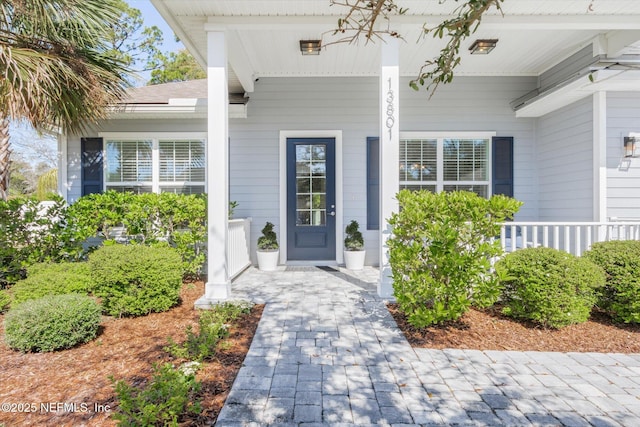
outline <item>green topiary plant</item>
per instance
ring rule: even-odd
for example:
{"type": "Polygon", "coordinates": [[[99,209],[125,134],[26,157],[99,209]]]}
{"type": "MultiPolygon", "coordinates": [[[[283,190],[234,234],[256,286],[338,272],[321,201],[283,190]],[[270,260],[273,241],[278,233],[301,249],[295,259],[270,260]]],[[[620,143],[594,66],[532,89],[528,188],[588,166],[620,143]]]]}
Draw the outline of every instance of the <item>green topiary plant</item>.
{"type": "Polygon", "coordinates": [[[273,230],[274,224],[268,221],[261,231],[263,235],[258,238],[257,244],[258,250],[265,251],[276,251],[279,247],[276,234],[273,230]]]}
{"type": "Polygon", "coordinates": [[[182,262],[179,254],[172,248],[165,246],[121,245],[109,245],[101,248],[90,255],[89,260],[94,287],[94,294],[102,298],[102,303],[105,313],[114,316],[136,316],[165,311],[177,304],[179,299],[179,293],[182,283],[182,262]]]}
{"type": "Polygon", "coordinates": [[[586,259],[576,257],[568,253],[554,249],[541,247],[524,249],[509,254],[495,265],[502,287],[503,313],[512,317],[531,320],[546,327],[557,328],[587,321],[596,300],[596,290],[605,284],[605,276],[601,268],[586,259]]]}
{"type": "Polygon", "coordinates": [[[601,291],[599,297],[599,306],[609,311],[616,320],[628,323],[640,323],[640,274],[640,241],[611,241],[593,244],[591,250],[585,252],[583,256],[603,268],[607,276],[606,285],[601,291]]]}
{"type": "Polygon", "coordinates": [[[101,318],[101,308],[92,298],[82,295],[70,294],[68,295],[51,295],[36,299],[27,301],[11,309],[5,316],[5,341],[9,347],[25,352],[46,352],[69,348],[81,343],[87,342],[96,338],[101,318]]]}
{"type": "Polygon", "coordinates": [[[83,294],[88,294],[91,286],[91,278],[89,269],[89,265],[85,262],[63,262],[61,263],[42,263],[36,264],[28,268],[28,274],[27,278],[16,283],[9,291],[13,296],[13,304],[17,304],[28,300],[35,299],[48,295],[58,295],[74,293],[83,294]]]}
{"type": "Polygon", "coordinates": [[[359,230],[359,223],[353,219],[345,229],[346,236],[344,242],[345,250],[350,251],[360,251],[364,249],[364,240],[362,234],[359,230]]]}
{"type": "Polygon", "coordinates": [[[492,238],[499,234],[501,222],[514,215],[522,203],[504,196],[494,196],[488,200],[470,192],[453,192],[433,193],[426,191],[414,192],[402,189],[397,196],[401,209],[388,220],[392,228],[392,234],[388,241],[393,278],[394,293],[401,311],[406,314],[410,323],[418,328],[450,320],[456,320],[466,312],[471,305],[486,306],[493,304],[499,296],[497,280],[491,272],[491,260],[502,253],[499,243],[492,238]]]}

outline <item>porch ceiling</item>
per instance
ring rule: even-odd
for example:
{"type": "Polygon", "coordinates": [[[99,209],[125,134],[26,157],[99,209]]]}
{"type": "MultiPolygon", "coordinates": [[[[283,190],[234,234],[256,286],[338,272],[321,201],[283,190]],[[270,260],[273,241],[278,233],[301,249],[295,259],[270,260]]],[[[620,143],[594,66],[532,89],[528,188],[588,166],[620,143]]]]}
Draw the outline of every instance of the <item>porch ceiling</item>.
{"type": "MultiPolygon", "coordinates": [[[[150,0],[201,64],[206,65],[206,29],[224,29],[228,36],[230,72],[230,90],[252,92],[255,78],[282,76],[365,76],[378,74],[379,48],[375,45],[357,45],[335,44],[324,48],[319,56],[301,56],[298,40],[322,38],[324,45],[333,40],[331,33],[344,9],[337,6],[329,7],[329,0],[150,0]]],[[[494,11],[485,17],[480,28],[462,48],[462,61],[456,75],[537,76],[584,46],[599,40],[598,46],[604,46],[604,55],[640,54],[640,0],[508,0],[503,4],[504,16],[494,11]],[[466,49],[476,38],[499,38],[498,46],[488,55],[470,55],[466,49]]],[[[434,25],[452,14],[458,4],[452,0],[440,4],[439,0],[400,0],[401,6],[410,8],[407,15],[393,18],[391,25],[404,36],[400,54],[401,75],[415,76],[424,59],[435,57],[443,45],[440,40],[419,38],[422,24],[434,25]]]]}

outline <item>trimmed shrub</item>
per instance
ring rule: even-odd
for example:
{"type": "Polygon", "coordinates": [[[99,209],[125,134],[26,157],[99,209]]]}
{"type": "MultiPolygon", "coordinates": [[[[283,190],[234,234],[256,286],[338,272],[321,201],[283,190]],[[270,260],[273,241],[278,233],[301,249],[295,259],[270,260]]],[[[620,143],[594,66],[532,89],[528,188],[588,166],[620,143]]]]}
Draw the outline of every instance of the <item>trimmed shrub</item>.
{"type": "Polygon", "coordinates": [[[599,306],[609,311],[616,320],[628,323],[640,323],[640,274],[640,241],[611,241],[593,244],[590,251],[585,252],[583,256],[603,268],[607,276],[606,285],[601,291],[599,297],[599,306]]]}
{"type": "Polygon", "coordinates": [[[29,300],[40,298],[47,295],[58,295],[75,293],[82,294],[88,294],[91,284],[91,278],[88,264],[85,262],[65,262],[57,264],[45,263],[38,263],[28,268],[28,274],[27,278],[16,283],[9,291],[13,296],[13,303],[16,304],[29,300]]]}
{"type": "Polygon", "coordinates": [[[114,382],[114,387],[119,403],[118,410],[111,415],[118,421],[120,426],[179,426],[178,422],[182,414],[193,413],[201,413],[201,404],[195,398],[202,385],[195,379],[195,373],[177,369],[168,363],[160,366],[154,365],[154,371],[152,379],[143,389],[139,390],[123,381],[114,382]]]}
{"type": "Polygon", "coordinates": [[[97,296],[102,298],[102,303],[105,313],[114,316],[136,316],[165,311],[177,304],[179,299],[179,293],[182,283],[182,262],[179,254],[173,249],[167,246],[121,245],[108,245],[100,248],[89,256],[89,263],[91,270],[91,276],[94,284],[93,293],[97,296]]]}
{"type": "Polygon", "coordinates": [[[522,203],[504,196],[494,196],[488,200],[470,192],[445,192],[436,194],[426,191],[414,192],[402,189],[397,196],[400,206],[400,212],[393,214],[389,221],[392,227],[392,235],[388,241],[394,284],[394,294],[398,302],[400,310],[406,314],[410,323],[418,328],[450,320],[456,320],[466,312],[471,305],[486,306],[493,304],[499,296],[497,280],[491,272],[490,260],[502,253],[499,243],[492,238],[500,233],[500,223],[514,215],[522,203]]]}
{"type": "Polygon", "coordinates": [[[82,295],[70,294],[68,295],[50,295],[37,299],[27,301],[11,309],[5,316],[5,341],[9,347],[25,352],[46,352],[69,348],[81,343],[87,342],[96,338],[101,318],[101,308],[92,298],[82,295]]]}
{"type": "Polygon", "coordinates": [[[514,318],[529,319],[546,327],[557,328],[587,321],[597,298],[596,289],[605,285],[605,276],[602,269],[587,259],[576,257],[568,253],[554,249],[541,247],[524,249],[509,254],[497,263],[495,267],[501,280],[502,289],[502,299],[505,305],[503,313],[514,318]]]}

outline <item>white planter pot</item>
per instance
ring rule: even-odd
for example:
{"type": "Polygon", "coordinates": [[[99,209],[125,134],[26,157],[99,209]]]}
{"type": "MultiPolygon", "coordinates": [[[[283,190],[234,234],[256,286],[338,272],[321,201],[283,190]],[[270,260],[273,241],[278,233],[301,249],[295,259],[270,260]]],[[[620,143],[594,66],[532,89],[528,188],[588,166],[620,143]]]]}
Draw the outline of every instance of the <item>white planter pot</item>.
{"type": "Polygon", "coordinates": [[[263,251],[257,250],[257,256],[259,269],[262,271],[273,271],[277,269],[279,257],[279,250],[271,251],[263,251]]]}
{"type": "Polygon", "coordinates": [[[350,251],[344,250],[344,258],[347,269],[354,270],[361,270],[363,269],[366,251],[365,250],[357,251],[350,251]]]}

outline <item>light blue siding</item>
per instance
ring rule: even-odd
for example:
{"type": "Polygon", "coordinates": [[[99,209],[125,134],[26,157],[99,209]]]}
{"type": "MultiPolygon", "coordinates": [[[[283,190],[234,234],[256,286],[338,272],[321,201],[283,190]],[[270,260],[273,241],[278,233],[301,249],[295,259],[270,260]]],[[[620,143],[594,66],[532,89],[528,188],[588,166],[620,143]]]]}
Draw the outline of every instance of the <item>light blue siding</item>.
{"type": "Polygon", "coordinates": [[[589,97],[540,118],[538,123],[537,142],[537,154],[539,193],[539,221],[593,221],[593,111],[592,98],[589,97]]]}

